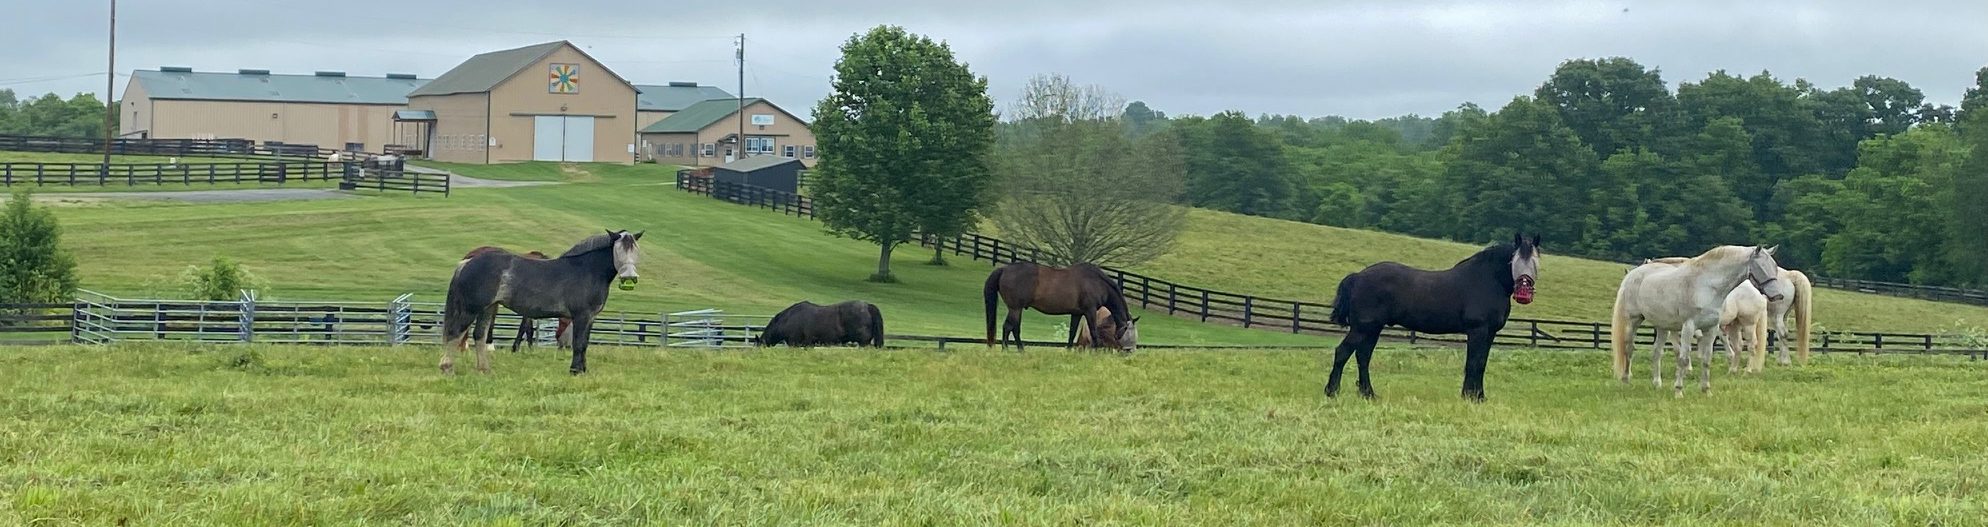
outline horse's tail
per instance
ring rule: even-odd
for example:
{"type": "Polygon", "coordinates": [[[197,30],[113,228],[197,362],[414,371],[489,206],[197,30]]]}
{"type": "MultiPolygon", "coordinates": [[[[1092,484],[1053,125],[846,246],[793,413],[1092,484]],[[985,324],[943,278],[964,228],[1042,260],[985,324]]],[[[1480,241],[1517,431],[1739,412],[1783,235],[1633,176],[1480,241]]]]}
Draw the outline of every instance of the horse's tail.
{"type": "Polygon", "coordinates": [[[868,304],[867,309],[870,316],[869,327],[872,337],[872,344],[876,347],[881,348],[885,346],[884,338],[884,321],[879,308],[873,304],[868,304]]]}
{"type": "Polygon", "coordinates": [[[1357,275],[1348,275],[1339,284],[1336,291],[1328,321],[1334,324],[1349,326],[1348,319],[1350,312],[1349,307],[1353,289],[1357,275]]]}
{"type": "MultiPolygon", "coordinates": [[[[1630,323],[1627,298],[1630,290],[1629,282],[1627,278],[1619,288],[1613,307],[1610,328],[1611,348],[1613,359],[1613,373],[1619,377],[1625,375],[1630,351],[1634,338],[1634,329],[1630,323]]],[[[1685,335],[1680,338],[1691,339],[1691,335],[1685,335]]]]}
{"type": "Polygon", "coordinates": [[[986,331],[986,342],[989,347],[994,346],[996,342],[995,325],[997,304],[1000,290],[1000,281],[1006,268],[1005,266],[996,269],[990,273],[983,288],[986,331]]]}
{"type": "MultiPolygon", "coordinates": [[[[1805,365],[1808,361],[1811,349],[1810,339],[1811,325],[1811,319],[1812,283],[1806,275],[1798,271],[1788,271],[1788,278],[1795,286],[1795,296],[1793,308],[1796,322],[1796,345],[1798,357],[1805,365]]],[[[1781,337],[1786,338],[1786,334],[1781,337]]]]}

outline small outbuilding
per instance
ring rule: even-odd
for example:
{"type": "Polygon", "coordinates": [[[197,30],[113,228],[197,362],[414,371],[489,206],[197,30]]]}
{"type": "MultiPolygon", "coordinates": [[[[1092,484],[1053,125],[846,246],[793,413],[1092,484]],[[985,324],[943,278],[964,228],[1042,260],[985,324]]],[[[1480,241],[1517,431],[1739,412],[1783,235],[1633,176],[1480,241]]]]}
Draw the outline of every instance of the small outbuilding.
{"type": "Polygon", "coordinates": [[[764,155],[750,157],[715,167],[712,172],[716,181],[736,183],[777,190],[789,193],[799,193],[800,174],[807,167],[799,160],[788,157],[764,155]]]}

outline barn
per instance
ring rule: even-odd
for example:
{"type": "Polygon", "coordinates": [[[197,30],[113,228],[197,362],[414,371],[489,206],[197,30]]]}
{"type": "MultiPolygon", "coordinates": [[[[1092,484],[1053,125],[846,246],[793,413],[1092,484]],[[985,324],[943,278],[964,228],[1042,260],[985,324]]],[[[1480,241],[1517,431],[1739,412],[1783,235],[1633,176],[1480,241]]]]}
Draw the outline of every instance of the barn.
{"type": "MultiPolygon", "coordinates": [[[[695,166],[716,165],[738,160],[735,150],[741,125],[739,121],[741,100],[736,97],[700,101],[641,129],[644,159],[662,163],[695,166]]],[[[746,156],[775,156],[796,159],[811,167],[816,159],[816,142],[806,121],[764,99],[743,98],[746,134],[744,142],[746,156]]]]}
{"type": "Polygon", "coordinates": [[[806,168],[802,162],[792,158],[776,156],[753,156],[717,166],[712,171],[712,176],[716,181],[736,183],[772,189],[797,194],[801,174],[806,168]]]}
{"type": "Polygon", "coordinates": [[[633,163],[638,89],[569,42],[563,40],[476,55],[406,95],[407,109],[400,122],[425,130],[426,139],[418,146],[428,157],[440,161],[481,164],[528,161],[593,162],[633,163]]]}
{"type": "Polygon", "coordinates": [[[319,71],[312,74],[279,74],[260,69],[243,69],[233,72],[206,72],[184,67],[163,67],[156,70],[134,70],[120,103],[120,132],[123,137],[177,139],[247,139],[376,152],[395,141],[392,113],[406,104],[408,93],[426,83],[410,74],[389,74],[384,77],[349,76],[339,71],[319,71]]]}
{"type": "Polygon", "coordinates": [[[734,99],[733,95],[718,87],[699,84],[695,82],[674,81],[663,85],[636,85],[639,92],[637,100],[637,129],[645,128],[675,113],[683,110],[699,102],[717,99],[734,99]]]}

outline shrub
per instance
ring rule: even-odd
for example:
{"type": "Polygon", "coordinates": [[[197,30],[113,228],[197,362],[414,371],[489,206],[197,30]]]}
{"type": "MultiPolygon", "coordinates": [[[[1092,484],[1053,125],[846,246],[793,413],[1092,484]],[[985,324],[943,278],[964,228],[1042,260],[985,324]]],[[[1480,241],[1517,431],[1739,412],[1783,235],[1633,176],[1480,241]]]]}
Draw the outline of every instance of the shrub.
{"type": "Polygon", "coordinates": [[[198,300],[219,301],[237,300],[242,290],[261,289],[262,281],[240,265],[223,256],[216,256],[208,268],[203,269],[198,266],[190,266],[182,272],[178,281],[185,293],[198,300]]]}
{"type": "Polygon", "coordinates": [[[54,216],[47,208],[33,206],[30,192],[22,190],[15,192],[0,216],[0,302],[15,303],[53,303],[71,301],[78,287],[74,257],[60,247],[60,229],[54,216]]]}

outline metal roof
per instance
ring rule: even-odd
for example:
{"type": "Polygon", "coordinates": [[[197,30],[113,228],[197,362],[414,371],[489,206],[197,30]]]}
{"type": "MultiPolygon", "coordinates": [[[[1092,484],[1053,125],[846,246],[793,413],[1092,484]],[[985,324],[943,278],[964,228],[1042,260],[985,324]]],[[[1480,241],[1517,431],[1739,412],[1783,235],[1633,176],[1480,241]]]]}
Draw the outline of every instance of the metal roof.
{"type": "Polygon", "coordinates": [[[715,86],[700,86],[694,83],[681,83],[673,82],[666,85],[635,85],[639,92],[637,102],[639,111],[680,111],[699,102],[707,100],[733,98],[733,95],[715,86]]]}
{"type": "Polygon", "coordinates": [[[245,72],[196,72],[181,68],[162,68],[163,71],[135,70],[133,76],[148,97],[155,99],[215,100],[396,105],[405,104],[408,93],[430,81],[419,79],[322,75],[270,74],[263,70],[249,70],[245,72]]]}
{"type": "Polygon", "coordinates": [[[399,121],[437,121],[437,115],[431,110],[396,110],[393,115],[393,119],[399,121]]]}
{"type": "Polygon", "coordinates": [[[737,172],[750,172],[791,163],[802,163],[795,158],[769,155],[753,155],[716,167],[720,169],[737,172]]]}
{"type": "MultiPolygon", "coordinates": [[[[464,93],[481,93],[488,92],[521,71],[563,47],[570,47],[596,64],[601,64],[584,51],[564,40],[505,50],[478,54],[407,95],[414,96],[446,95],[464,93]]],[[[602,72],[620,82],[634,86],[602,65],[602,72]]]]}
{"type": "MultiPolygon", "coordinates": [[[[738,98],[723,98],[702,101],[689,106],[642,129],[640,133],[693,133],[736,113],[741,105],[738,98]]],[[[743,105],[748,106],[763,101],[759,98],[745,98],[743,105]]]]}

